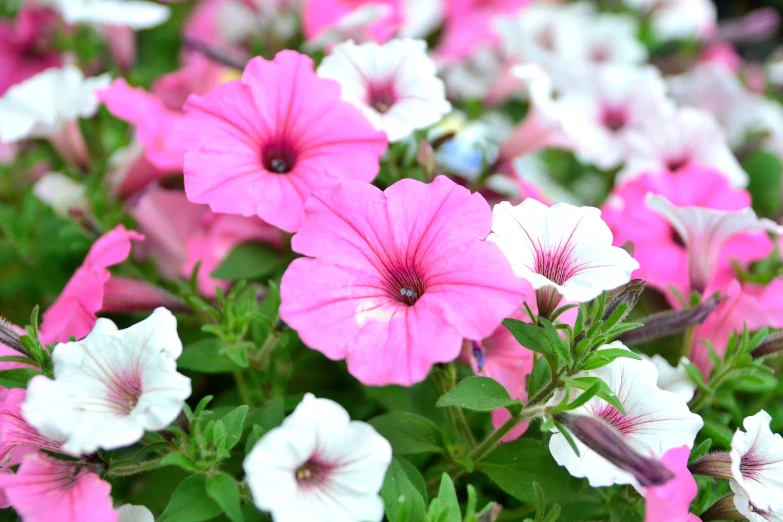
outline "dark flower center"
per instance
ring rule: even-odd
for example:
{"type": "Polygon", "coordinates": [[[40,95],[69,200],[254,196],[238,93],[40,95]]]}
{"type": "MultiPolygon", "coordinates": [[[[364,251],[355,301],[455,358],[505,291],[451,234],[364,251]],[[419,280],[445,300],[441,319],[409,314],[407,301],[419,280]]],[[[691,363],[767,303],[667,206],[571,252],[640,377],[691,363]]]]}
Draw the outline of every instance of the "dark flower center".
{"type": "Polygon", "coordinates": [[[367,96],[369,105],[379,113],[384,114],[388,112],[397,101],[397,97],[393,83],[389,82],[384,82],[374,85],[370,85],[367,96]]]}
{"type": "Polygon", "coordinates": [[[628,122],[626,111],[620,108],[607,107],[603,110],[602,119],[603,125],[612,131],[615,132],[622,130],[628,122]]]}
{"type": "Polygon", "coordinates": [[[384,285],[389,296],[393,299],[408,306],[413,306],[424,293],[426,288],[426,284],[423,278],[417,270],[408,268],[400,269],[390,270],[384,279],[384,285]]]}
{"type": "Polygon", "coordinates": [[[295,470],[295,477],[298,483],[302,485],[316,485],[321,484],[328,479],[329,475],[333,469],[332,465],[323,462],[315,457],[312,457],[295,470]]]}
{"type": "Polygon", "coordinates": [[[667,169],[671,172],[676,172],[680,170],[685,167],[688,163],[688,157],[676,157],[678,158],[671,159],[667,161],[667,169]]]}
{"type": "Polygon", "coordinates": [[[670,226],[670,233],[669,231],[671,241],[680,247],[685,248],[685,244],[680,235],[675,228],[670,226]]]}
{"type": "Polygon", "coordinates": [[[290,147],[283,144],[274,144],[266,147],[262,153],[262,162],[263,166],[267,171],[278,174],[285,174],[293,170],[296,163],[297,157],[296,152],[290,147]]]}

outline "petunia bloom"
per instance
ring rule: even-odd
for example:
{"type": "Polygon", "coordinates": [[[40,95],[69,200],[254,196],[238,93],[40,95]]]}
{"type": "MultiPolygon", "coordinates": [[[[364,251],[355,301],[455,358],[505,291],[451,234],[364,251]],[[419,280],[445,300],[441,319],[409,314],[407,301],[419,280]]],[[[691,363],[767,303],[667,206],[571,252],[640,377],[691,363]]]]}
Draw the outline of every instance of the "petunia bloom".
{"type": "Polygon", "coordinates": [[[391,445],[368,424],[358,421],[351,421],[349,415],[339,404],[327,399],[319,399],[308,393],[292,414],[285,419],[280,427],[272,429],[257,442],[244,461],[244,468],[255,505],[261,510],[270,512],[276,522],[295,522],[303,520],[317,520],[325,522],[380,522],[384,516],[384,504],[379,493],[392,457],[391,445]]]}
{"type": "Polygon", "coordinates": [[[62,58],[60,52],[53,47],[53,31],[57,23],[57,13],[50,8],[37,6],[26,1],[12,20],[6,19],[0,20],[0,97],[4,94],[9,88],[49,68],[62,66],[62,58]]]}
{"type": "Polygon", "coordinates": [[[696,386],[685,369],[685,365],[690,362],[686,357],[682,357],[677,366],[672,367],[665,358],[658,354],[648,357],[640,353],[642,359],[650,361],[656,368],[658,372],[657,386],[663,390],[674,393],[681,397],[685,402],[689,402],[695,394],[696,386]]]}
{"type": "Polygon", "coordinates": [[[159,308],[143,321],[123,330],[118,330],[115,324],[107,319],[99,319],[91,333],[81,341],[59,344],[53,349],[54,379],[38,375],[30,381],[22,410],[24,418],[43,435],[63,440],[63,451],[73,454],[89,454],[100,448],[113,449],[130,445],[141,439],[146,430],[162,430],[175,420],[191,392],[190,380],[176,371],[176,361],[183,348],[176,329],[176,319],[167,309],[159,308]]]}
{"type": "Polygon", "coordinates": [[[353,26],[350,22],[358,21],[373,13],[365,30],[367,39],[379,42],[386,42],[401,26],[403,21],[402,0],[307,0],[302,14],[304,34],[308,40],[324,40],[324,34],[335,28],[343,28],[353,26]],[[381,16],[374,15],[377,11],[381,16]]]}
{"type": "Polygon", "coordinates": [[[134,29],[148,29],[164,23],[168,19],[170,12],[169,7],[152,2],[137,0],[48,0],[50,4],[56,7],[66,22],[70,24],[82,23],[120,27],[128,27],[134,29]]]}
{"type": "MultiPolygon", "coordinates": [[[[568,413],[576,415],[588,415],[604,422],[614,429],[629,446],[642,456],[660,458],[669,450],[683,446],[692,447],[696,435],[703,425],[702,418],[690,412],[684,400],[676,394],[662,390],[656,386],[658,375],[654,365],[648,361],[625,358],[619,358],[604,367],[579,373],[575,377],[597,377],[602,379],[616,395],[625,410],[624,414],[596,395],[583,405],[568,413]]],[[[639,485],[634,476],[606,460],[580,441],[575,441],[579,454],[575,453],[562,434],[556,432],[550,440],[550,450],[555,460],[575,477],[586,477],[594,488],[616,484],[639,485]]],[[[562,400],[564,392],[560,390],[548,404],[557,404],[562,400]]],[[[620,341],[616,341],[602,348],[625,348],[620,341]]]]}
{"type": "Polygon", "coordinates": [[[340,87],[336,82],[318,77],[313,70],[311,58],[292,51],[281,51],[271,62],[256,57],[246,67],[241,80],[224,83],[203,96],[192,96],[185,105],[185,116],[181,130],[187,151],[184,164],[186,194],[192,202],[208,204],[214,212],[257,216],[289,233],[300,228],[304,213],[304,202],[313,191],[346,180],[372,181],[379,170],[379,158],[386,149],[386,136],[374,129],[358,109],[340,99],[340,87]]]}
{"type": "Polygon", "coordinates": [[[662,41],[676,40],[693,38],[706,40],[714,35],[717,24],[717,13],[714,3],[709,0],[680,0],[673,2],[662,0],[624,0],[625,4],[639,10],[650,17],[651,28],[655,36],[662,41]]]}
{"type": "Polygon", "coordinates": [[[347,182],[315,194],[307,201],[305,223],[292,240],[292,249],[308,257],[294,260],[282,278],[280,317],[297,331],[305,344],[333,359],[347,359],[349,372],[367,385],[403,384],[410,385],[424,379],[434,363],[452,361],[459,356],[463,338],[478,340],[489,336],[500,322],[522,304],[522,286],[498,247],[484,240],[491,227],[490,209],[481,195],[473,194],[441,175],[428,185],[405,178],[382,192],[367,183],[347,182]]]}
{"type": "Polygon", "coordinates": [[[61,522],[116,522],[119,516],[112,506],[111,485],[89,469],[82,466],[77,462],[54,459],[40,452],[25,456],[16,474],[0,474],[0,489],[4,490],[11,504],[24,522],[48,522],[54,520],[61,522]]]}
{"type": "Polygon", "coordinates": [[[677,206],[664,196],[656,194],[649,194],[644,198],[648,207],[662,216],[669,222],[682,240],[688,250],[688,269],[691,287],[702,292],[716,274],[721,251],[725,243],[732,238],[742,233],[767,231],[780,235],[783,231],[783,227],[768,219],[759,219],[751,208],[734,211],[717,210],[695,206],[677,206]]]}
{"type": "Polygon", "coordinates": [[[743,420],[745,431],[738,429],[733,436],[731,444],[731,471],[733,478],[730,482],[731,489],[735,494],[744,496],[755,511],[763,512],[772,511],[783,514],[783,437],[772,432],[770,428],[771,416],[764,410],[743,420]]]}
{"type": "Polygon", "coordinates": [[[61,217],[67,217],[70,209],[81,209],[86,208],[89,203],[86,197],[86,188],[84,184],[80,183],[61,173],[52,172],[44,175],[36,182],[33,188],[33,192],[37,198],[51,207],[55,214],[61,217]]]}
{"type": "Polygon", "coordinates": [[[27,393],[25,389],[7,389],[0,388],[0,468],[11,465],[15,465],[19,463],[24,455],[40,450],[44,450],[55,453],[63,453],[62,446],[62,440],[54,440],[42,435],[22,417],[21,406],[25,400],[27,393]]]}
{"type": "Polygon", "coordinates": [[[118,518],[117,522],[155,522],[154,516],[146,506],[126,504],[121,506],[117,510],[118,518]]]}
{"type": "Polygon", "coordinates": [[[408,136],[415,130],[425,128],[439,121],[451,108],[451,104],[446,100],[444,83],[436,76],[436,64],[426,55],[426,41],[411,39],[395,39],[381,45],[372,41],[358,45],[351,41],[337,45],[318,67],[317,72],[320,77],[332,79],[340,83],[342,90],[342,99],[358,107],[372,123],[376,129],[384,131],[391,142],[396,142],[408,136]]]}
{"type": "Polygon", "coordinates": [[[608,227],[600,217],[600,210],[590,207],[577,207],[564,203],[548,207],[530,197],[515,207],[506,201],[497,205],[493,209],[492,231],[487,240],[497,244],[512,264],[516,274],[530,282],[536,290],[539,313],[545,316],[552,312],[562,297],[569,301],[586,302],[598,296],[602,291],[614,289],[628,282],[632,272],[638,268],[638,263],[625,251],[612,245],[612,235],[608,227]]]}
{"type": "Polygon", "coordinates": [[[674,478],[662,486],[648,487],[645,494],[645,522],[699,522],[699,518],[689,512],[690,505],[698,492],[697,483],[688,469],[688,462],[691,450],[686,445],[668,450],[661,459],[662,464],[675,474],[674,478]]]}

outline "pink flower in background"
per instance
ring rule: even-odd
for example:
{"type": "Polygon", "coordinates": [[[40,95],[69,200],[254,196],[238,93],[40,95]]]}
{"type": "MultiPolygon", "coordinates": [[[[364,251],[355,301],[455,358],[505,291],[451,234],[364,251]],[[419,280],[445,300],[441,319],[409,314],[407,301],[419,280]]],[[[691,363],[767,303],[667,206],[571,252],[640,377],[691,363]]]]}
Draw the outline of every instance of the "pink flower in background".
{"type": "Polygon", "coordinates": [[[704,295],[708,296],[719,290],[725,300],[721,302],[710,316],[702,324],[695,326],[690,358],[693,363],[701,369],[704,375],[708,376],[713,366],[709,357],[708,342],[712,345],[719,356],[725,353],[729,338],[735,331],[741,334],[746,324],[750,331],[768,327],[783,328],[783,302],[779,299],[783,290],[783,280],[775,279],[765,286],[745,283],[733,279],[722,283],[714,283],[705,290],[704,295]]]}
{"type": "Polygon", "coordinates": [[[7,389],[0,387],[0,469],[9,466],[15,465],[20,463],[24,455],[41,450],[57,453],[63,453],[62,446],[62,441],[56,441],[42,435],[22,418],[21,406],[26,396],[26,389],[7,389]]]}
{"type": "Polygon", "coordinates": [[[203,96],[193,96],[188,100],[179,138],[188,151],[185,157],[185,190],[190,202],[208,204],[213,211],[259,217],[289,233],[300,228],[304,213],[304,202],[313,191],[346,180],[372,181],[379,170],[379,159],[386,149],[386,139],[383,133],[376,131],[358,109],[340,99],[340,84],[316,76],[311,59],[294,51],[282,51],[271,61],[256,57],[246,67],[241,80],[224,83],[203,96]]]}
{"type": "Polygon", "coordinates": [[[12,86],[25,80],[46,69],[62,66],[61,54],[53,48],[52,41],[53,31],[58,19],[56,12],[51,9],[27,5],[22,7],[13,20],[0,19],[0,96],[12,86]]]}
{"type": "Polygon", "coordinates": [[[347,359],[348,370],[362,382],[369,385],[401,384],[409,385],[423,380],[434,363],[452,361],[459,356],[463,338],[478,340],[490,336],[501,320],[522,304],[524,284],[516,278],[498,247],[483,240],[491,228],[491,213],[484,199],[441,175],[429,185],[405,178],[383,192],[367,183],[347,182],[315,194],[307,201],[305,222],[292,241],[292,249],[309,257],[295,260],[284,274],[281,285],[281,318],[298,332],[304,343],[333,359],[347,359]]]}
{"type": "Polygon", "coordinates": [[[55,520],[59,522],[117,522],[118,515],[112,506],[110,483],[101,480],[97,474],[73,461],[58,460],[47,456],[41,452],[25,456],[16,474],[0,474],[0,489],[4,489],[7,498],[24,522],[49,522],[55,520]]]}
{"type": "MultiPolygon", "coordinates": [[[[783,227],[768,219],[760,219],[750,207],[737,210],[720,210],[691,205],[681,206],[674,204],[664,195],[648,193],[645,197],[645,203],[649,208],[663,217],[674,229],[687,249],[689,279],[691,288],[702,292],[718,273],[720,256],[725,244],[733,238],[742,234],[771,232],[779,236],[783,231],[783,227]]],[[[765,248],[767,241],[754,241],[747,244],[748,248],[765,248]]]]}
{"type": "Polygon", "coordinates": [[[731,72],[735,73],[739,72],[743,62],[741,57],[736,50],[730,43],[724,42],[713,42],[705,47],[699,54],[699,62],[713,64],[724,68],[731,72]]]}
{"type": "MultiPolygon", "coordinates": [[[[603,218],[612,230],[615,245],[620,246],[630,241],[634,246],[634,256],[641,266],[633,275],[647,281],[650,285],[667,294],[672,302],[676,301],[668,288],[672,286],[681,294],[687,296],[691,288],[688,267],[688,253],[681,237],[671,225],[661,216],[647,207],[644,201],[647,193],[663,195],[678,206],[694,206],[722,210],[738,210],[749,207],[751,200],[749,193],[741,189],[732,188],[727,179],[711,169],[691,165],[677,173],[646,174],[615,188],[603,208],[603,218]]],[[[716,259],[717,263],[716,274],[730,274],[732,260],[745,265],[752,261],[764,258],[772,252],[773,244],[764,232],[742,233],[726,242],[716,259]]]]}
{"type": "Polygon", "coordinates": [[[233,70],[217,63],[197,53],[187,54],[186,62],[180,69],[161,76],[153,83],[152,91],[163,103],[165,107],[173,111],[182,111],[187,98],[192,94],[201,95],[205,94],[228,78],[233,70]]]}
{"type": "Polygon", "coordinates": [[[146,236],[146,254],[154,256],[163,275],[169,278],[190,277],[197,263],[201,263],[198,278],[199,291],[206,296],[214,296],[217,286],[225,290],[230,283],[213,278],[211,274],[228,255],[233,248],[243,242],[256,241],[279,247],[282,243],[282,232],[256,217],[246,217],[228,214],[215,214],[205,206],[190,203],[183,192],[177,191],[151,190],[141,196],[130,212],[146,236]]]}
{"type": "Polygon", "coordinates": [[[375,42],[384,42],[390,38],[402,27],[403,19],[402,0],[307,0],[302,14],[304,33],[308,40],[317,39],[326,31],[333,27],[341,25],[342,21],[348,17],[356,15],[357,11],[364,10],[378,6],[384,6],[384,14],[367,28],[367,36],[375,42]]]}
{"type": "Polygon", "coordinates": [[[662,464],[675,474],[675,477],[662,486],[651,486],[646,489],[645,500],[645,522],[699,522],[699,518],[689,512],[690,505],[698,492],[698,485],[687,467],[691,449],[687,446],[681,446],[667,451],[661,458],[662,464]]]}

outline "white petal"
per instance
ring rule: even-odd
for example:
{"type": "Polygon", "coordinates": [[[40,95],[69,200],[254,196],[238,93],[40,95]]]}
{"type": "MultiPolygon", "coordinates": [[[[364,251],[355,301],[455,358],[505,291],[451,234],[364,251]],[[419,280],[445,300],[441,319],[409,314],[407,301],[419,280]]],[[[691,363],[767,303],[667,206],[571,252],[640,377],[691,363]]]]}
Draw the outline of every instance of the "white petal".
{"type": "Polygon", "coordinates": [[[783,437],[772,432],[770,428],[771,416],[763,410],[753,416],[745,418],[743,424],[746,431],[737,429],[731,443],[732,474],[735,480],[730,483],[734,491],[745,495],[753,506],[758,510],[766,511],[770,509],[783,512],[783,437]]]}

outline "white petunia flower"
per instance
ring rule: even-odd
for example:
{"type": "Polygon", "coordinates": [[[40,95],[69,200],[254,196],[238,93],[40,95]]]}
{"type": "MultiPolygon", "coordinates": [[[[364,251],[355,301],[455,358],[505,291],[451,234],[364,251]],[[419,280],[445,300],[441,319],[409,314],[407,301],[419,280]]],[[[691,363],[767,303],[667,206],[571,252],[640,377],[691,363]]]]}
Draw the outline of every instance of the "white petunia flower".
{"type": "Polygon", "coordinates": [[[126,504],[116,509],[119,516],[117,522],[154,522],[154,516],[148,508],[142,505],[136,505],[126,504]]]}
{"type": "Polygon", "coordinates": [[[713,35],[717,26],[717,14],[715,6],[711,0],[625,0],[626,4],[649,15],[654,34],[662,41],[696,38],[701,39],[707,39],[713,35]]]}
{"type": "Polygon", "coordinates": [[[391,445],[368,424],[351,420],[347,412],[338,404],[328,399],[318,399],[308,393],[292,414],[286,418],[281,426],[272,430],[260,439],[243,462],[248,484],[256,506],[260,509],[271,513],[275,522],[296,522],[306,520],[317,520],[323,522],[380,522],[384,516],[384,505],[379,493],[392,457],[391,445]]]}
{"type": "MultiPolygon", "coordinates": [[[[554,289],[558,295],[569,301],[586,302],[598,296],[602,291],[616,288],[628,282],[633,271],[639,268],[639,264],[624,250],[612,245],[612,233],[600,216],[600,210],[592,207],[576,207],[562,202],[549,207],[530,197],[515,207],[504,201],[494,207],[492,230],[487,239],[497,244],[509,260],[516,274],[525,279],[537,290],[554,289]]],[[[539,314],[546,316],[559,301],[559,297],[549,295],[550,305],[543,304],[538,291],[539,301],[539,314]]]]}
{"type": "Polygon", "coordinates": [[[747,185],[748,177],[729,147],[726,136],[716,120],[710,113],[689,107],[683,107],[671,114],[661,114],[649,119],[643,126],[627,135],[626,164],[617,177],[622,181],[636,177],[644,173],[676,172],[691,165],[696,165],[713,168],[725,176],[733,186],[742,187],[747,185]]]}
{"type": "Polygon", "coordinates": [[[410,135],[414,130],[424,128],[436,123],[451,110],[451,104],[446,100],[444,83],[436,76],[436,65],[426,54],[426,44],[423,40],[395,39],[381,45],[371,41],[358,45],[351,41],[337,45],[321,63],[317,71],[319,76],[337,81],[342,86],[342,98],[360,108],[374,126],[387,134],[389,141],[398,141],[410,135]]]}
{"type": "Polygon", "coordinates": [[[78,209],[85,208],[89,202],[86,198],[86,187],[81,183],[75,181],[71,178],[60,173],[52,172],[45,175],[38,180],[33,187],[33,192],[37,198],[51,207],[56,215],[63,217],[67,216],[70,209],[78,209]]]}
{"type": "Polygon", "coordinates": [[[731,449],[731,469],[733,480],[729,483],[734,493],[745,498],[755,512],[770,512],[777,513],[779,518],[783,515],[783,437],[772,432],[770,428],[771,416],[763,410],[755,415],[745,418],[743,424],[746,431],[737,430],[732,438],[731,449]]]}
{"type": "Polygon", "coordinates": [[[702,292],[712,279],[716,271],[721,249],[725,242],[736,235],[745,232],[768,231],[779,235],[783,233],[783,227],[766,218],[759,218],[751,208],[735,211],[717,210],[694,206],[677,207],[663,195],[648,193],[645,199],[646,205],[669,222],[687,247],[688,252],[689,272],[691,287],[702,292]]]}
{"type": "Polygon", "coordinates": [[[665,358],[658,354],[648,357],[646,355],[640,354],[643,359],[648,360],[655,366],[658,372],[657,386],[663,390],[674,393],[681,397],[685,402],[689,402],[693,397],[695,393],[696,387],[685,369],[685,364],[689,363],[688,359],[683,356],[676,367],[672,367],[665,358]]]}
{"type": "MultiPolygon", "coordinates": [[[[582,406],[570,411],[568,415],[584,415],[599,419],[615,430],[631,449],[645,457],[661,458],[668,450],[683,446],[692,447],[696,435],[703,425],[702,418],[690,412],[685,401],[676,394],[661,390],[657,385],[658,374],[654,365],[650,361],[618,358],[606,366],[577,374],[573,377],[597,377],[603,380],[618,398],[625,410],[625,415],[596,395],[582,406]]],[[[617,467],[575,438],[575,443],[579,451],[578,456],[561,433],[555,433],[550,440],[549,448],[558,464],[566,467],[572,476],[580,478],[586,477],[592,487],[609,486],[613,484],[631,484],[638,487],[638,483],[632,474],[617,467]]],[[[562,400],[564,391],[560,390],[547,404],[556,405],[562,400]]],[[[617,341],[601,348],[627,349],[621,342],[617,341]]]]}
{"type": "Polygon", "coordinates": [[[99,25],[103,24],[136,29],[148,29],[164,23],[170,17],[170,11],[169,7],[153,2],[138,0],[46,0],[46,3],[59,11],[67,23],[72,24],[86,23],[99,25]]]}
{"type": "Polygon", "coordinates": [[[757,509],[751,504],[746,496],[741,491],[733,496],[733,504],[739,513],[746,517],[749,522],[783,522],[783,510],[774,510],[770,509],[765,511],[757,509]]]}
{"type": "Polygon", "coordinates": [[[342,17],[333,25],[323,30],[316,36],[304,42],[302,47],[305,52],[311,52],[319,49],[323,49],[335,44],[349,40],[364,42],[372,39],[369,29],[373,24],[392,15],[393,11],[391,5],[371,2],[359,6],[342,17]]]}
{"type": "Polygon", "coordinates": [[[110,75],[106,74],[91,78],[84,78],[82,71],[74,66],[68,65],[61,68],[48,69],[8,89],[0,100],[0,140],[10,143],[33,137],[51,138],[60,133],[66,125],[80,117],[92,117],[97,111],[99,102],[95,93],[100,88],[108,87],[111,81],[110,75]]]}
{"type": "Polygon", "coordinates": [[[44,435],[56,440],[64,440],[63,450],[74,455],[94,453],[98,448],[113,449],[130,445],[141,439],[145,431],[162,430],[175,420],[191,392],[190,380],[176,371],[176,360],[182,352],[182,345],[177,333],[175,317],[166,308],[157,308],[146,320],[120,331],[109,319],[99,318],[92,332],[80,341],[58,344],[53,350],[54,380],[39,375],[30,381],[22,412],[26,421],[44,435]]]}

